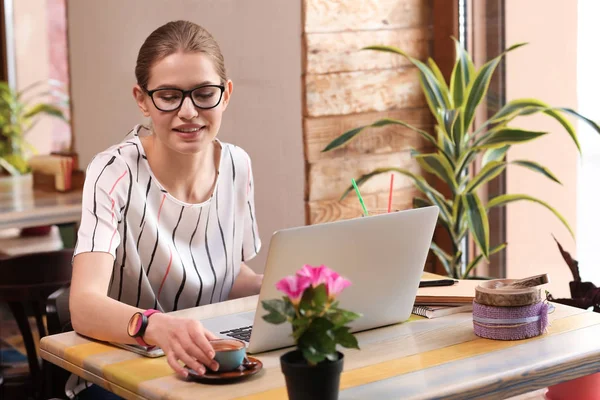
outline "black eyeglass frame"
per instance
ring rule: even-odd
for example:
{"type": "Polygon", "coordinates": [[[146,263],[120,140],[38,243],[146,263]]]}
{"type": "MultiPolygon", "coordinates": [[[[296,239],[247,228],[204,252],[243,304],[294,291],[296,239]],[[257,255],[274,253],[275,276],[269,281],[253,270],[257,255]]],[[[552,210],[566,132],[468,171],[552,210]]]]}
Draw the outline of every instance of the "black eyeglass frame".
{"type": "Polygon", "coordinates": [[[181,89],[177,88],[162,87],[157,89],[152,90],[148,90],[144,88],[145,93],[149,95],[156,109],[163,112],[170,112],[179,110],[183,104],[185,98],[189,96],[190,99],[195,107],[205,110],[211,109],[217,107],[220,103],[222,99],[225,87],[224,85],[214,85],[201,85],[186,91],[181,89]],[[180,103],[177,107],[169,110],[162,109],[158,107],[154,99],[153,94],[157,92],[163,90],[171,90],[180,92],[182,95],[180,103]],[[198,106],[195,102],[191,93],[199,89],[207,87],[212,87],[220,89],[220,95],[218,100],[215,105],[210,107],[206,107],[198,106]]]}

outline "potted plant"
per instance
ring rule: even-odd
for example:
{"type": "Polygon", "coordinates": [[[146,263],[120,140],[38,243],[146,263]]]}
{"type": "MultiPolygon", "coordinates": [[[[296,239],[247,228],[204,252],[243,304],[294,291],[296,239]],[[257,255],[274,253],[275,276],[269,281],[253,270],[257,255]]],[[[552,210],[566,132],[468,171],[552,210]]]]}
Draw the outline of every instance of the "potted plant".
{"type": "Polygon", "coordinates": [[[47,82],[37,82],[19,91],[15,91],[5,82],[0,82],[0,179],[5,183],[0,186],[0,191],[25,189],[27,186],[31,187],[32,181],[30,167],[27,162],[28,155],[37,151],[27,140],[27,134],[43,115],[47,115],[67,121],[65,112],[68,102],[68,97],[62,90],[62,83],[51,80],[47,82]]]}
{"type": "MultiPolygon", "coordinates": [[[[430,145],[433,151],[425,153],[415,150],[411,152],[412,157],[427,174],[423,175],[415,174],[408,170],[391,166],[377,169],[356,179],[358,185],[363,184],[375,175],[393,172],[408,176],[424,197],[413,198],[413,207],[436,205],[440,208],[439,224],[447,232],[453,246],[449,253],[433,242],[430,248],[443,266],[448,275],[454,278],[467,278],[475,267],[485,258],[505,248],[506,243],[490,245],[488,213],[492,208],[503,206],[511,202],[524,200],[537,203],[547,208],[562,222],[573,236],[572,230],[563,216],[543,200],[524,194],[501,194],[484,202],[476,191],[498,176],[510,164],[529,169],[559,184],[559,179],[547,168],[534,161],[526,160],[506,161],[506,154],[511,146],[537,139],[549,133],[522,129],[512,125],[517,117],[541,113],[556,120],[570,136],[579,151],[580,147],[574,128],[564,114],[570,114],[583,119],[600,133],[600,126],[571,109],[550,106],[539,100],[531,98],[516,99],[508,102],[498,112],[475,128],[473,124],[476,110],[486,95],[493,73],[505,54],[524,45],[516,44],[486,63],[477,72],[467,51],[456,41],[456,61],[448,84],[434,60],[430,59],[425,63],[411,57],[400,49],[389,46],[372,46],[362,49],[393,53],[406,58],[419,69],[420,84],[436,124],[434,134],[417,128],[403,121],[387,118],[347,131],[329,143],[323,151],[329,151],[345,145],[366,128],[390,125],[401,125],[417,133],[430,145]],[[481,253],[466,263],[463,257],[462,244],[471,235],[481,253]]],[[[341,197],[343,198],[352,190],[351,185],[341,197]]]]}
{"type": "MultiPolygon", "coordinates": [[[[570,288],[571,298],[554,298],[550,293],[546,291],[546,298],[549,301],[583,309],[588,309],[593,308],[593,312],[600,312],[600,289],[591,282],[582,281],[577,260],[573,259],[569,252],[565,251],[562,246],[555,238],[560,253],[571,272],[574,280],[569,283],[570,288]]],[[[583,399],[590,399],[597,398],[598,393],[600,393],[600,372],[578,378],[549,386],[546,395],[547,400],[565,400],[574,398],[583,399]]]]}
{"type": "Polygon", "coordinates": [[[289,400],[321,399],[326,400],[338,399],[340,376],[343,366],[344,355],[336,349],[338,344],[346,348],[359,349],[358,343],[347,324],[359,318],[360,314],[341,309],[335,297],[350,285],[349,281],[324,265],[317,267],[305,265],[294,275],[284,278],[276,284],[276,288],[286,295],[281,299],[266,300],[261,303],[268,313],[262,319],[273,324],[291,323],[292,333],[297,349],[282,355],[280,359],[282,370],[285,376],[289,400]]]}

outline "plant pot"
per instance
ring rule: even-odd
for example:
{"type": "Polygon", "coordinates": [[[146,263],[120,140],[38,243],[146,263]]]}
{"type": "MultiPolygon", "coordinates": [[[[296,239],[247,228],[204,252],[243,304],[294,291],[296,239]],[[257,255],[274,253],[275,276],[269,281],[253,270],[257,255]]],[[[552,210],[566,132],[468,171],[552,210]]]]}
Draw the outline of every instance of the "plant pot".
{"type": "Polygon", "coordinates": [[[550,386],[545,396],[547,400],[565,400],[569,399],[588,400],[600,400],[600,372],[569,381],[550,386]]]}
{"type": "Polygon", "coordinates": [[[344,355],[338,351],[338,360],[333,362],[327,360],[320,363],[315,366],[310,366],[303,358],[301,351],[295,350],[281,356],[280,360],[282,371],[285,376],[287,391],[289,400],[337,400],[339,395],[340,377],[343,367],[343,361],[344,355]]]}

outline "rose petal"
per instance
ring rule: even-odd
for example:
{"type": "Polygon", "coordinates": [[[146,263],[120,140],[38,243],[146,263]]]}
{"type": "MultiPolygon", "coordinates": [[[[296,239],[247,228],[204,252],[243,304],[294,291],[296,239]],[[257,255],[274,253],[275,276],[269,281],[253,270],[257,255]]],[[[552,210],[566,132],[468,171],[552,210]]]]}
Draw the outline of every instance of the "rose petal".
{"type": "Polygon", "coordinates": [[[291,301],[295,303],[300,300],[302,296],[305,289],[310,286],[310,279],[305,277],[297,276],[287,276],[276,283],[276,289],[280,291],[290,298],[291,301]]]}

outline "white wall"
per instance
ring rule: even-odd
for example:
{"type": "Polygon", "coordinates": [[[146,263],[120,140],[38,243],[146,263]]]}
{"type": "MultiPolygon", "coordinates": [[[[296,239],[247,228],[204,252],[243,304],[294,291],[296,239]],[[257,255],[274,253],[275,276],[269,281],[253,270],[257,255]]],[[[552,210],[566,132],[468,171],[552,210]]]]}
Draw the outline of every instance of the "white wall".
{"type": "MultiPolygon", "coordinates": [[[[578,171],[577,202],[577,253],[582,279],[600,285],[600,259],[598,231],[600,224],[600,136],[587,124],[580,122],[578,126],[581,144],[583,151],[578,171]]],[[[600,3],[596,0],[578,0],[577,87],[579,111],[588,117],[596,121],[600,121],[600,102],[597,95],[600,91],[600,80],[598,76],[598,65],[600,65],[600,54],[598,50],[598,39],[600,35],[600,26],[597,19],[600,14],[600,3]]]]}
{"type": "Polygon", "coordinates": [[[256,187],[257,217],[263,243],[261,254],[249,264],[256,270],[262,271],[271,234],[276,229],[304,224],[304,164],[302,140],[301,49],[301,2],[274,0],[112,0],[94,1],[68,0],[69,46],[75,145],[84,168],[94,154],[119,141],[137,123],[144,122],[130,92],[135,83],[134,68],[139,48],[147,36],[157,27],[171,20],[187,19],[206,27],[219,42],[224,55],[228,74],[234,82],[234,92],[221,129],[220,139],[242,146],[252,156],[256,187]]]}

